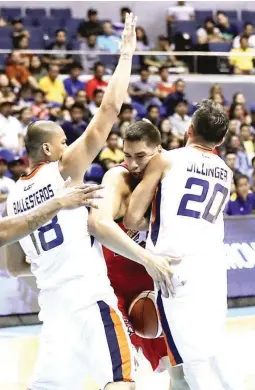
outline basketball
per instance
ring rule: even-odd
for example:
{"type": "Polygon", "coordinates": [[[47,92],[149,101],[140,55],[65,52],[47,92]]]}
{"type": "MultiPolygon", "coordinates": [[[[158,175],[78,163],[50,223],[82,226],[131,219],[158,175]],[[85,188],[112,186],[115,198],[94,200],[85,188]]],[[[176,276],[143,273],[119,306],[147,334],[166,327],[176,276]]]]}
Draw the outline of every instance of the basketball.
{"type": "Polygon", "coordinates": [[[132,302],[129,308],[128,312],[130,321],[136,334],[141,337],[145,338],[149,338],[153,339],[161,336],[162,330],[156,306],[155,297],[155,293],[152,291],[144,291],[135,297],[132,302]]]}

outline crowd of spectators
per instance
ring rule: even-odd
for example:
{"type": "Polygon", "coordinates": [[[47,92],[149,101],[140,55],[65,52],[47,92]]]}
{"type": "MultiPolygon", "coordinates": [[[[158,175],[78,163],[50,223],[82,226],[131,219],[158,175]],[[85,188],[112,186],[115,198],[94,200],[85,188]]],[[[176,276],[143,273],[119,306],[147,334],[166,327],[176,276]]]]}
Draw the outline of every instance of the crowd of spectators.
{"type": "MultiPolygon", "coordinates": [[[[116,38],[122,33],[125,14],[130,9],[122,8],[120,22],[111,24],[107,21],[103,25],[99,22],[97,11],[92,9],[88,10],[88,20],[79,24],[77,33],[85,49],[91,49],[91,55],[86,54],[81,58],[68,55],[51,54],[41,56],[20,53],[19,49],[28,46],[29,33],[24,27],[20,20],[15,20],[12,34],[13,44],[15,48],[9,57],[7,66],[0,74],[0,202],[2,206],[12,185],[27,169],[27,157],[24,143],[27,127],[33,120],[51,120],[60,124],[65,131],[68,146],[77,139],[86,129],[89,123],[100,107],[107,84],[105,76],[107,68],[93,52],[103,41],[111,52],[110,45],[116,45],[116,38]],[[87,74],[93,73],[85,84],[79,79],[84,70],[85,63],[87,74]],[[62,82],[61,73],[69,73],[62,82]]],[[[195,105],[187,98],[185,81],[178,76],[174,82],[169,82],[169,66],[185,66],[183,62],[173,56],[156,57],[151,52],[141,64],[138,79],[131,82],[122,108],[109,136],[105,147],[100,153],[84,180],[100,181],[104,172],[123,160],[123,139],[126,129],[133,121],[146,118],[160,129],[163,149],[170,150],[184,146],[185,134],[190,124],[195,105]],[[151,75],[156,71],[159,76],[157,83],[151,75]]],[[[221,85],[215,84],[209,89],[207,97],[224,106],[230,119],[228,133],[224,143],[214,151],[224,159],[233,172],[234,178],[231,198],[227,214],[250,214],[255,207],[253,192],[255,187],[255,105],[247,106],[245,96],[240,91],[234,94],[231,101],[227,100],[221,85]]],[[[211,20],[197,31],[199,44],[204,45],[206,40],[226,40],[233,39],[234,50],[244,46],[245,38],[251,51],[255,41],[251,24],[245,26],[247,37],[236,35],[237,31],[232,24],[226,25],[226,16],[218,12],[217,17],[218,24],[211,20]],[[225,24],[225,29],[219,26],[225,24]]],[[[182,3],[168,10],[168,23],[172,23],[180,17],[186,20],[194,19],[194,10],[181,2],[177,3],[182,3]]],[[[49,50],[71,49],[65,29],[57,29],[53,43],[48,46],[49,50]]],[[[153,49],[143,28],[138,26],[137,30],[139,50],[153,49]]],[[[165,51],[170,50],[171,46],[166,36],[160,36],[154,49],[165,51]]]]}

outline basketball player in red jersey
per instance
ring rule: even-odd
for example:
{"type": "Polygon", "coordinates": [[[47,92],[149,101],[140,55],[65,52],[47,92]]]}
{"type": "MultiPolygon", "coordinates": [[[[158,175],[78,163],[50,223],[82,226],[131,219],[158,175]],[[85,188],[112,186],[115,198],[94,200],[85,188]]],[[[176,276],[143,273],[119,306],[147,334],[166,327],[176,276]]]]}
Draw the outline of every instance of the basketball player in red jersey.
{"type": "MultiPolygon", "coordinates": [[[[161,138],[159,130],[147,120],[136,122],[129,127],[126,132],[124,143],[125,162],[109,170],[105,175],[102,183],[105,187],[104,199],[100,200],[100,206],[98,210],[92,210],[90,216],[89,225],[90,233],[102,243],[104,243],[104,237],[109,234],[115,235],[121,229],[140,245],[144,247],[146,239],[146,231],[141,232],[127,231],[124,227],[122,220],[124,216],[133,190],[142,176],[144,170],[152,157],[156,154],[162,152],[161,143],[161,138]],[[134,131],[139,125],[141,137],[133,136],[134,131]]],[[[147,273],[144,267],[103,247],[103,252],[106,262],[108,270],[108,276],[118,298],[118,304],[130,333],[132,343],[137,349],[141,348],[145,357],[149,360],[153,370],[170,369],[171,382],[170,387],[171,390],[188,390],[189,388],[184,378],[181,366],[175,367],[164,366],[163,362],[168,360],[163,358],[167,356],[167,350],[164,338],[148,339],[143,338],[136,335],[128,318],[128,309],[135,296],[143,291],[154,290],[153,282],[151,278],[147,273]]]]}

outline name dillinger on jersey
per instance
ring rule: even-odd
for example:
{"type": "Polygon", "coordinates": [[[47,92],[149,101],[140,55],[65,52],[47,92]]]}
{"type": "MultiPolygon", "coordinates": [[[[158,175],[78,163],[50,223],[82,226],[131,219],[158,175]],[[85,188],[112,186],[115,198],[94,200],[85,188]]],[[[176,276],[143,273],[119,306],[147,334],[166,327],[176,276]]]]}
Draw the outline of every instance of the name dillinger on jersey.
{"type": "Polygon", "coordinates": [[[228,177],[228,173],[226,169],[219,167],[213,167],[204,163],[199,164],[194,162],[189,162],[187,167],[187,171],[189,172],[193,172],[201,175],[220,179],[226,182],[228,177]]]}
{"type": "Polygon", "coordinates": [[[24,198],[14,202],[13,205],[14,213],[17,214],[27,211],[50,199],[50,198],[54,197],[54,193],[50,183],[49,185],[45,186],[37,191],[28,196],[24,198]]]}

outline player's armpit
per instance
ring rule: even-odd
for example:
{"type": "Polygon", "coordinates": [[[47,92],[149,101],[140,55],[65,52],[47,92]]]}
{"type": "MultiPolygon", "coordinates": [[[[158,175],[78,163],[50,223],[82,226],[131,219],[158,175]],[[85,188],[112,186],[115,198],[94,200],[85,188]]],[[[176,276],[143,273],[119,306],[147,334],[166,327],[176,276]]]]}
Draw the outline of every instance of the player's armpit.
{"type": "Polygon", "coordinates": [[[30,263],[29,265],[26,261],[26,257],[19,243],[17,242],[5,247],[5,258],[7,269],[10,275],[15,277],[22,276],[28,276],[32,275],[30,268],[30,263]]]}
{"type": "Polygon", "coordinates": [[[159,183],[162,178],[165,171],[170,165],[169,161],[165,158],[163,154],[159,154],[151,159],[146,169],[142,180],[133,192],[129,204],[128,209],[124,217],[124,224],[126,228],[134,230],[148,230],[148,220],[145,216],[146,212],[150,206],[153,200],[157,187],[159,183]]]}

